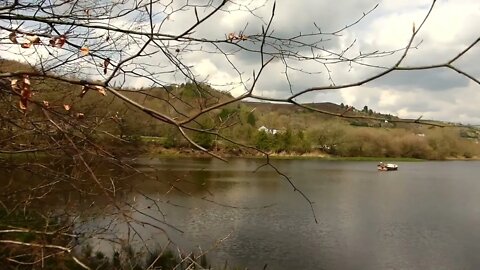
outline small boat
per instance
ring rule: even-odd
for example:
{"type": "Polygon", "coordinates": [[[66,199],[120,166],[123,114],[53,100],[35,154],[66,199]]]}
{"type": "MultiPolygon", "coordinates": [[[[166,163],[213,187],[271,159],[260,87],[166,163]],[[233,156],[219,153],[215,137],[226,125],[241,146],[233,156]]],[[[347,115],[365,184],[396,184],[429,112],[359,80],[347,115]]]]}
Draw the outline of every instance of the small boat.
{"type": "Polygon", "coordinates": [[[398,170],[398,166],[397,164],[389,163],[385,163],[381,162],[377,165],[377,169],[380,171],[394,171],[398,170]]]}

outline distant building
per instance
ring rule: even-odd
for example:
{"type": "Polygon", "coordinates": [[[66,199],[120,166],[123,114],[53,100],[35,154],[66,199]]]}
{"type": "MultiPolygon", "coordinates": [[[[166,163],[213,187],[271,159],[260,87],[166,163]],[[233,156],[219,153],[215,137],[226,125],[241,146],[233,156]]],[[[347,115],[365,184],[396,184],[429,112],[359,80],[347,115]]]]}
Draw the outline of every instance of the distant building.
{"type": "Polygon", "coordinates": [[[264,126],[260,126],[262,127],[258,128],[258,131],[262,131],[268,134],[275,134],[279,133],[279,130],[275,129],[271,129],[264,126]]]}

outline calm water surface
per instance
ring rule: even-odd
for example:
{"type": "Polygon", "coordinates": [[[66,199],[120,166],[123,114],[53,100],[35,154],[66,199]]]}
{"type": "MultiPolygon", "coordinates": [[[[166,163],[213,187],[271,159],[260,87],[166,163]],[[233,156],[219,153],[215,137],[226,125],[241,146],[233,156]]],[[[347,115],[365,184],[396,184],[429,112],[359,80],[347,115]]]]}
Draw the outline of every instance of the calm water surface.
{"type": "MultiPolygon", "coordinates": [[[[262,162],[258,160],[236,159],[227,164],[217,160],[188,159],[150,160],[139,160],[138,169],[156,177],[153,181],[139,175],[131,178],[134,188],[119,190],[118,194],[143,214],[132,211],[133,216],[165,228],[170,238],[181,247],[187,249],[201,246],[204,250],[216,246],[209,254],[210,261],[220,266],[225,260],[231,264],[260,270],[267,263],[269,269],[480,269],[480,162],[422,162],[400,163],[398,172],[377,172],[375,162],[340,162],[305,160],[281,160],[273,162],[314,202],[313,208],[318,219],[316,224],[308,203],[271,169],[265,168],[253,172],[262,162]],[[185,193],[166,188],[165,181],[172,181],[185,193]],[[174,224],[182,233],[159,222],[154,219],[174,224]]],[[[113,216],[108,215],[108,210],[90,206],[91,215],[78,229],[107,228],[106,232],[128,233],[123,227],[112,225],[113,216]]],[[[136,226],[139,233],[153,245],[159,245],[165,235],[152,226],[136,226]]],[[[104,243],[94,242],[100,248],[105,248],[104,243]]]]}

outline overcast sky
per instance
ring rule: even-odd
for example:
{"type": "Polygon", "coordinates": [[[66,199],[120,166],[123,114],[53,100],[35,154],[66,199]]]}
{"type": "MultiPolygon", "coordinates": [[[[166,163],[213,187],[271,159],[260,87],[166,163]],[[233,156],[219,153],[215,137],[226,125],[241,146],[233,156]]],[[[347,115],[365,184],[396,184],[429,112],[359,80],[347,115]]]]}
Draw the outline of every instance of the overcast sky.
{"type": "MultiPolygon", "coordinates": [[[[367,52],[395,50],[406,46],[411,35],[413,24],[418,26],[430,7],[431,0],[338,0],[334,1],[318,0],[278,0],[272,27],[275,35],[285,37],[316,31],[314,23],[324,32],[335,31],[355,21],[378,4],[377,8],[359,23],[345,30],[337,37],[326,36],[321,46],[332,51],[340,52],[357,40],[345,56],[352,56],[367,52]]],[[[361,108],[366,105],[375,111],[392,114],[407,118],[416,118],[423,115],[423,119],[434,119],[476,124],[480,124],[480,86],[451,70],[437,69],[424,71],[397,71],[360,87],[332,91],[318,92],[302,96],[299,100],[305,102],[327,102],[342,103],[361,108]]],[[[402,66],[438,64],[446,62],[465,48],[480,36],[480,0],[438,0],[432,14],[414,43],[422,42],[416,49],[411,50],[402,66]]],[[[285,64],[276,59],[265,70],[255,89],[254,94],[276,98],[284,97],[311,87],[351,83],[367,78],[382,71],[378,69],[355,64],[351,66],[346,64],[328,65],[330,75],[323,65],[309,61],[289,61],[291,68],[305,70],[308,74],[291,69],[287,80],[285,74],[285,64]]],[[[229,62],[222,55],[182,49],[179,55],[180,59],[193,68],[196,75],[215,85],[223,85],[241,81],[237,70],[241,73],[245,86],[238,84],[229,88],[234,95],[241,95],[250,84],[253,71],[259,72],[260,55],[241,52],[230,57],[229,62]],[[230,63],[234,63],[238,70],[233,69],[230,63]]],[[[234,0],[256,10],[254,17],[250,12],[238,11],[238,6],[230,3],[226,8],[232,12],[219,12],[194,32],[194,36],[221,39],[231,32],[237,32],[245,28],[245,35],[258,33],[269,17],[273,2],[269,0],[234,0]]],[[[196,20],[191,9],[171,15],[162,25],[161,32],[177,34],[184,31],[196,20]]],[[[480,43],[454,64],[476,78],[480,78],[480,43]]],[[[399,59],[400,53],[393,56],[362,60],[363,64],[390,66],[399,59]]],[[[161,53],[151,57],[152,68],[168,70],[171,66],[161,53]]],[[[11,48],[4,52],[3,57],[22,59],[19,48],[11,48]]],[[[166,73],[161,80],[165,82],[180,82],[185,79],[166,73]]],[[[146,86],[151,82],[144,79],[136,79],[126,83],[137,87],[146,86]]],[[[166,16],[160,11],[154,22],[158,24],[166,16]]],[[[130,21],[108,21],[119,26],[130,21]]],[[[199,8],[198,12],[201,17],[209,11],[199,8]]],[[[187,0],[176,0],[173,5],[179,5],[187,0]]],[[[190,0],[196,3],[209,2],[206,0],[190,0]]],[[[259,46],[246,41],[245,46],[259,46]]],[[[119,57],[111,55],[112,60],[117,61],[119,57]]],[[[207,45],[200,50],[208,50],[207,45]]]]}
{"type": "MultiPolygon", "coordinates": [[[[276,14],[273,25],[277,35],[291,35],[313,31],[314,22],[325,31],[334,31],[354,21],[378,3],[379,7],[357,25],[343,32],[341,37],[325,43],[328,48],[340,51],[356,39],[357,41],[351,51],[352,55],[359,52],[392,50],[406,46],[412,32],[413,23],[418,26],[430,7],[431,1],[423,0],[382,1],[366,0],[353,1],[349,0],[324,1],[314,0],[278,0],[276,14]]],[[[367,104],[373,110],[410,118],[416,118],[423,115],[423,119],[434,119],[468,123],[480,124],[480,86],[451,70],[442,69],[423,71],[398,71],[383,78],[360,87],[319,93],[308,95],[300,100],[311,102],[327,102],[344,103],[360,108],[367,104]]],[[[409,53],[404,65],[423,65],[444,63],[465,48],[480,36],[480,0],[439,0],[415,43],[422,41],[419,47],[409,53]]],[[[290,93],[289,85],[284,78],[284,69],[280,60],[268,67],[255,91],[259,95],[278,97],[284,97],[290,93]]],[[[255,29],[255,25],[258,21],[245,13],[221,14],[211,24],[199,30],[211,35],[213,29],[223,29],[215,32],[221,34],[241,29],[248,22],[247,35],[249,29],[255,29]]],[[[218,84],[228,81],[235,81],[236,75],[228,67],[224,61],[217,61],[214,57],[195,59],[196,70],[218,84]]],[[[330,85],[325,70],[313,64],[302,62],[294,65],[312,71],[321,71],[319,75],[308,75],[300,73],[292,73],[290,77],[293,92],[298,92],[308,87],[330,85]]],[[[356,65],[351,68],[345,65],[334,65],[330,67],[335,84],[354,82],[381,71],[356,65]]],[[[455,64],[476,78],[480,78],[480,43],[455,64]]],[[[368,63],[388,66],[395,62],[400,54],[390,57],[364,60],[368,63]]],[[[250,69],[258,69],[258,59],[243,55],[245,74],[250,69]]],[[[256,13],[268,18],[272,4],[268,2],[266,7],[256,13]]],[[[243,91],[239,88],[232,92],[237,95],[243,91]]]]}

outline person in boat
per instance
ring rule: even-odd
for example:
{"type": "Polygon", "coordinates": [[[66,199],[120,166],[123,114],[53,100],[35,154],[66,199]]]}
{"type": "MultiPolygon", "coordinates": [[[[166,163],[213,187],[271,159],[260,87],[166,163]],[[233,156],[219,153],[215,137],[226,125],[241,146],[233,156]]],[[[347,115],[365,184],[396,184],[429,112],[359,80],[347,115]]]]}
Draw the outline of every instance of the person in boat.
{"type": "Polygon", "coordinates": [[[387,169],[386,168],[386,166],[383,162],[379,162],[378,166],[377,164],[378,169],[383,170],[387,169]]]}

